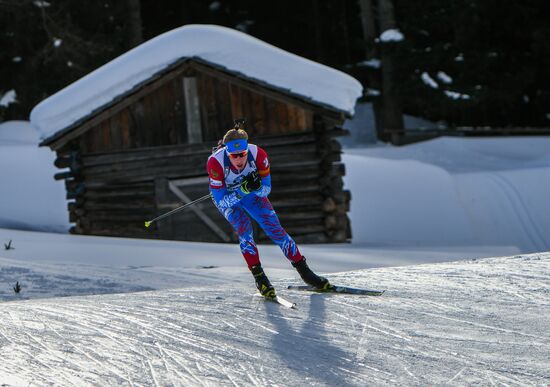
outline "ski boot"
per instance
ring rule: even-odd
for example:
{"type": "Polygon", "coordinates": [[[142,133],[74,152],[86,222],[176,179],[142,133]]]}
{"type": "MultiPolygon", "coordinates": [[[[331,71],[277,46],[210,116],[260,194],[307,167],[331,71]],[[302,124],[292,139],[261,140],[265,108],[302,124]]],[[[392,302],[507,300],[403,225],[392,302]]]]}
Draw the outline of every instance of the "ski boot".
{"type": "Polygon", "coordinates": [[[260,264],[254,266],[250,269],[255,279],[256,286],[263,297],[272,299],[276,297],[275,289],[274,288],[265,274],[260,264]]]}
{"type": "Polygon", "coordinates": [[[328,290],[332,288],[332,286],[326,278],[316,275],[307,265],[305,257],[302,257],[301,261],[296,262],[292,262],[293,267],[294,266],[305,283],[319,290],[328,290]]]}

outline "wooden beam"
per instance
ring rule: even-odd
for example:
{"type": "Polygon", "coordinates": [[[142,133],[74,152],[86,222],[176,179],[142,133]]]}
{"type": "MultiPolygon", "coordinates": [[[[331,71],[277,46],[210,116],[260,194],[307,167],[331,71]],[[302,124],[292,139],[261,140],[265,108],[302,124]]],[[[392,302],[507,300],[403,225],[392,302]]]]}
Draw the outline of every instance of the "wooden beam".
{"type": "MultiPolygon", "coordinates": [[[[199,207],[195,206],[188,207],[217,235],[225,242],[228,242],[232,239],[208,217],[199,207]]],[[[191,202],[191,199],[180,190],[176,185],[169,181],[168,184],[170,191],[176,195],[182,202],[187,203],[191,202]]]]}
{"type": "Polygon", "coordinates": [[[185,60],[184,63],[178,63],[177,67],[167,73],[160,73],[153,77],[137,85],[128,92],[116,97],[113,101],[93,112],[88,116],[66,128],[62,131],[68,133],[55,135],[56,139],[43,141],[40,145],[47,145],[53,150],[59,149],[68,142],[80,136],[93,127],[110,117],[123,110],[151,92],[184,73],[188,68],[185,60]]]}
{"type": "Polygon", "coordinates": [[[171,180],[171,181],[174,185],[182,187],[185,186],[189,186],[193,185],[204,184],[206,185],[209,181],[208,175],[203,177],[181,179],[171,180]]]}
{"type": "Polygon", "coordinates": [[[328,106],[325,108],[314,102],[307,102],[304,97],[303,99],[290,93],[290,90],[277,90],[275,86],[266,83],[260,80],[252,81],[233,73],[229,70],[224,70],[204,61],[195,59],[190,63],[190,67],[194,68],[204,73],[229,82],[251,91],[283,103],[292,103],[303,108],[317,112],[324,116],[329,116],[343,123],[346,117],[344,112],[339,111],[335,108],[331,109],[328,106]]]}
{"type": "MultiPolygon", "coordinates": [[[[160,212],[163,203],[169,202],[169,182],[167,178],[163,177],[159,177],[154,180],[155,184],[155,202],[157,211],[160,212]]],[[[171,217],[167,217],[161,221],[157,222],[156,226],[158,230],[160,237],[166,239],[172,239],[173,235],[173,222],[171,217]]]]}
{"type": "Polygon", "coordinates": [[[200,104],[197,85],[197,81],[196,77],[183,77],[183,85],[186,117],[187,139],[189,144],[202,143],[203,139],[201,121],[200,104]]]}

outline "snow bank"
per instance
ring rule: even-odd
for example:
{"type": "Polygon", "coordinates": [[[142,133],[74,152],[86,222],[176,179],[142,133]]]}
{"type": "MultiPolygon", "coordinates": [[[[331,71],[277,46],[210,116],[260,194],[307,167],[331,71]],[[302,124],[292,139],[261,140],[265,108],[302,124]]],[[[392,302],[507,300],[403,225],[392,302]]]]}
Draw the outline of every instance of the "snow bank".
{"type": "Polygon", "coordinates": [[[89,74],[38,104],[31,112],[31,123],[41,130],[43,138],[47,138],[89,114],[176,61],[186,57],[197,57],[243,75],[249,78],[258,80],[279,88],[287,89],[292,93],[352,114],[356,99],[362,94],[362,86],[357,80],[348,75],[334,69],[287,52],[244,33],[224,27],[211,25],[188,25],[165,33],[129,51],[89,74]]]}
{"type": "Polygon", "coordinates": [[[346,187],[352,191],[351,217],[354,242],[378,245],[407,245],[428,246],[451,245],[459,246],[494,245],[516,247],[521,252],[550,251],[550,211],[548,205],[550,192],[550,138],[511,138],[483,139],[442,138],[404,147],[381,146],[363,149],[357,148],[346,149],[343,159],[347,166],[346,187]]]}
{"type": "Polygon", "coordinates": [[[17,96],[15,90],[11,90],[2,95],[0,95],[0,107],[7,107],[11,104],[17,102],[17,96]]]}
{"type": "Polygon", "coordinates": [[[9,121],[0,123],[0,145],[38,145],[40,138],[40,133],[27,121],[9,121]]]}
{"type": "Polygon", "coordinates": [[[38,148],[39,135],[35,128],[28,122],[22,121],[10,121],[0,125],[0,178],[2,182],[0,186],[0,227],[24,230],[37,230],[59,232],[65,232],[69,229],[67,206],[65,199],[65,190],[63,182],[54,180],[52,176],[59,171],[53,164],[56,155],[48,149],[38,148]]]}
{"type": "Polygon", "coordinates": [[[399,42],[404,40],[404,36],[400,30],[396,29],[390,29],[386,30],[380,35],[379,40],[383,42],[399,42]]]}

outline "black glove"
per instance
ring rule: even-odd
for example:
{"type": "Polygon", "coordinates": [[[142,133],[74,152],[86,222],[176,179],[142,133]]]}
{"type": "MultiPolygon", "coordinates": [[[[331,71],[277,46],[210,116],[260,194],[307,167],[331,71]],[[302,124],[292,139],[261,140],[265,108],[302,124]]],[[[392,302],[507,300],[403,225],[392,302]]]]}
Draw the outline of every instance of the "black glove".
{"type": "Polygon", "coordinates": [[[246,195],[261,188],[261,179],[257,171],[254,171],[244,177],[244,179],[240,187],[240,191],[246,195]]]}

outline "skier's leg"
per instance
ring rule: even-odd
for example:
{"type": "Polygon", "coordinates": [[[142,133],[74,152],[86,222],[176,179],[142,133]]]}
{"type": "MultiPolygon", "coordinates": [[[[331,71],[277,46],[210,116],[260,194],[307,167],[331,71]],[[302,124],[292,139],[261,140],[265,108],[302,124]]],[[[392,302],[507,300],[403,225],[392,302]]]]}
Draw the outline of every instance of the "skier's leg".
{"type": "Polygon", "coordinates": [[[241,201],[241,204],[246,210],[260,225],[273,242],[279,246],[287,258],[296,269],[303,280],[311,286],[321,289],[327,289],[332,286],[326,278],[316,275],[307,265],[305,257],[302,256],[294,240],[289,236],[281,225],[279,220],[269,200],[265,197],[260,197],[250,194],[241,201]]]}
{"type": "Polygon", "coordinates": [[[256,286],[261,294],[265,297],[275,297],[275,291],[269,280],[264,272],[259,259],[259,255],[257,247],[253,238],[253,231],[251,222],[247,213],[239,206],[235,206],[227,209],[223,212],[224,217],[228,220],[238,235],[241,252],[255,280],[256,286]]]}
{"type": "Polygon", "coordinates": [[[249,268],[260,264],[259,253],[253,237],[253,230],[251,221],[247,213],[239,206],[233,206],[223,212],[224,217],[228,220],[238,235],[241,252],[249,268]]]}
{"type": "Polygon", "coordinates": [[[281,225],[277,215],[274,210],[269,200],[265,197],[259,197],[251,193],[240,202],[244,208],[256,221],[262,228],[268,237],[276,244],[280,247],[287,259],[293,262],[297,262],[301,260],[302,256],[294,240],[289,236],[281,225]]]}

